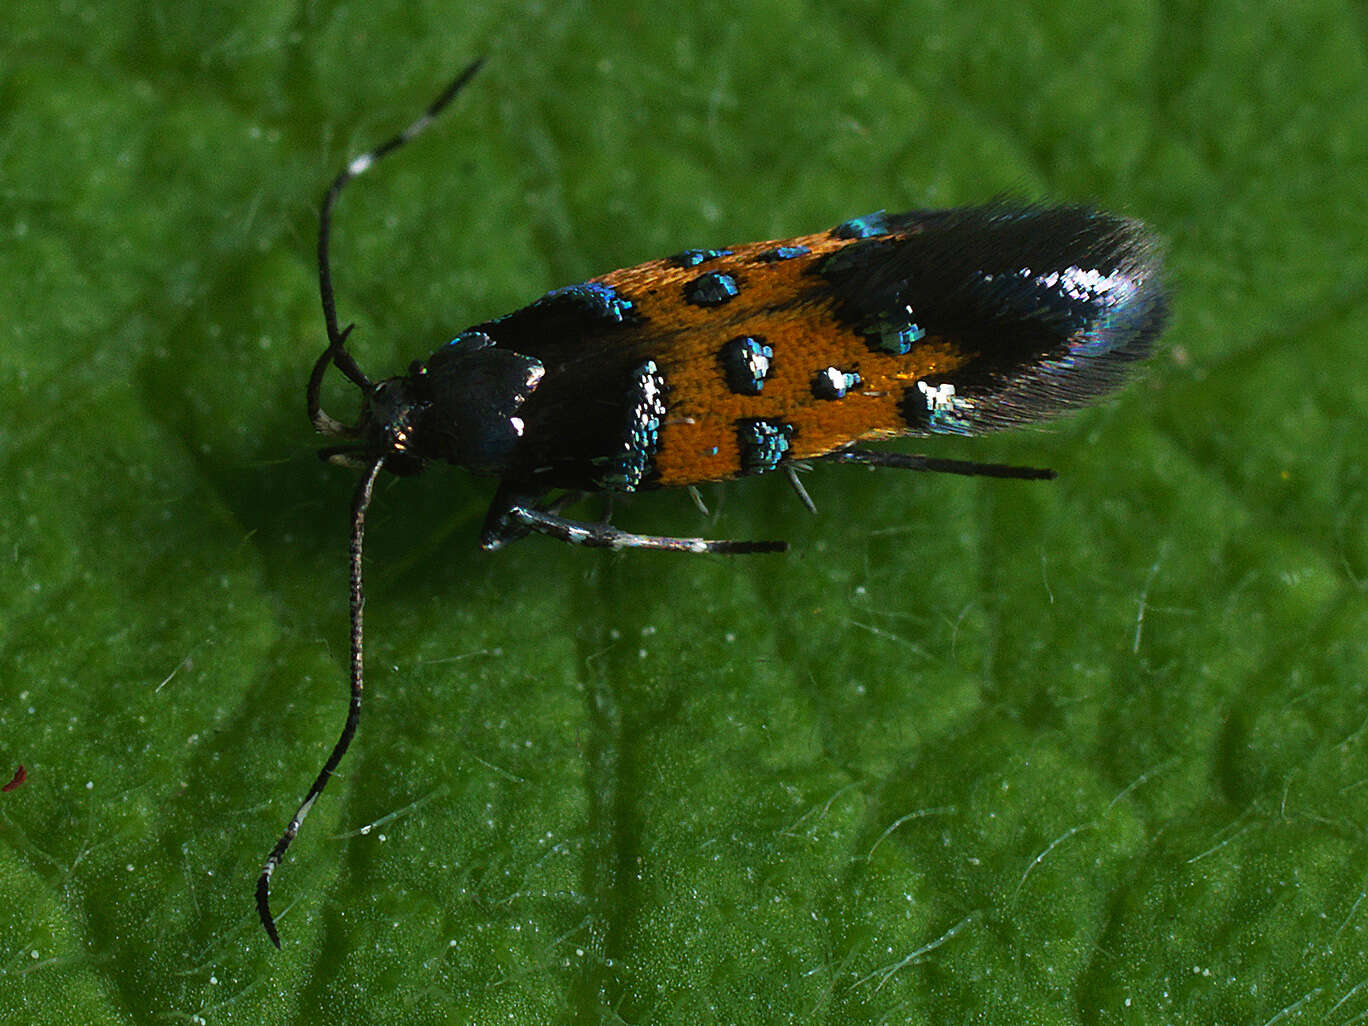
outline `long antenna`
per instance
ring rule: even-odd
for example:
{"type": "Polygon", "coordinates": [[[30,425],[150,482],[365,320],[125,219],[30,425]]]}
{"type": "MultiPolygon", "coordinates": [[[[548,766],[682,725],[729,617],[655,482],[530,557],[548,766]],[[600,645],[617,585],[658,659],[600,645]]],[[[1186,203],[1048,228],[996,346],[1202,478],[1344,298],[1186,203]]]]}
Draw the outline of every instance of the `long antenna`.
{"type": "Polygon", "coordinates": [[[352,522],[350,550],[350,701],[345,724],[332,750],[300,805],[266,860],[257,882],[256,895],[258,913],[263,926],[274,945],[280,949],[280,939],[269,904],[270,878],[294,839],[311,808],[345,755],[358,726],[364,682],[363,623],[364,592],[363,585],[363,549],[366,512],[372,497],[373,487],[386,458],[383,453],[370,464],[357,486],[352,499],[352,522]]]}
{"type": "Polygon", "coordinates": [[[457,76],[412,124],[383,143],[351,159],[338,174],[327,191],[321,204],[318,246],[318,258],[320,293],[332,361],[349,380],[363,389],[371,387],[371,383],[345,349],[345,332],[338,329],[329,258],[332,209],[342,189],[354,178],[365,172],[383,157],[411,141],[423,131],[461,91],[481,68],[486,58],[481,57],[474,60],[457,76]]]}

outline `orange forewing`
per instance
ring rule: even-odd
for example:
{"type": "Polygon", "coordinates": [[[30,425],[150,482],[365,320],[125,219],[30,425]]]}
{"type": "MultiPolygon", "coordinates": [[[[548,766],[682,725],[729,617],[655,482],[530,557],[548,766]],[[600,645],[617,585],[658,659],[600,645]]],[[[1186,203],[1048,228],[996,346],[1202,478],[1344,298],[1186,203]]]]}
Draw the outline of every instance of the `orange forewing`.
{"type": "Polygon", "coordinates": [[[630,297],[650,327],[651,352],[669,384],[668,411],[655,464],[662,487],[734,478],[743,473],[735,424],[749,418],[793,424],[790,459],[815,458],[856,442],[908,434],[908,426],[898,408],[906,390],[919,379],[954,371],[969,358],[949,340],[928,335],[902,356],[872,350],[864,336],[838,320],[830,294],[814,297],[814,265],[851,242],[824,232],[795,238],[738,245],[701,267],[681,267],[671,259],[656,260],[592,279],[630,297]],[[728,386],[719,353],[724,342],[740,336],[761,337],[776,353],[760,395],[737,395],[728,386]],[[697,306],[683,300],[684,286],[704,271],[728,274],[739,284],[739,295],[721,307],[697,306]],[[860,374],[860,383],[839,401],[825,401],[814,395],[813,380],[829,366],[860,374]],[[807,255],[767,263],[756,258],[780,246],[808,248],[807,255]]]}

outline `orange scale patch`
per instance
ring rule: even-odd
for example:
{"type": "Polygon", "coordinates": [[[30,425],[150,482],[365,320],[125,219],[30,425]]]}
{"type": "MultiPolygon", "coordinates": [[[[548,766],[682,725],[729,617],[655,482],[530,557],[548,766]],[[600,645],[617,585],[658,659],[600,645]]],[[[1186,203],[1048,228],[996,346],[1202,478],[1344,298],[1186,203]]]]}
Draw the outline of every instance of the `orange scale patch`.
{"type": "Polygon", "coordinates": [[[928,337],[903,356],[872,351],[865,338],[836,320],[833,298],[821,295],[820,284],[809,272],[815,262],[850,243],[824,232],[785,240],[770,240],[731,247],[730,254],[681,268],[668,257],[594,279],[630,297],[647,324],[650,352],[666,379],[668,409],[655,462],[660,485],[671,486],[735,478],[743,471],[736,427],[741,420],[766,420],[793,425],[790,459],[816,458],[855,442],[894,437],[909,432],[898,406],[907,388],[927,376],[947,373],[966,364],[968,356],[947,339],[928,337]],[[728,384],[720,353],[727,341],[746,335],[760,339],[773,349],[769,372],[759,395],[736,394],[728,384]],[[705,274],[726,274],[736,282],[738,295],[712,306],[688,302],[684,288],[705,274]],[[840,400],[820,400],[813,392],[814,379],[829,367],[860,374],[860,383],[840,400]],[[810,253],[785,260],[761,261],[756,258],[780,246],[807,247],[810,253]]]}

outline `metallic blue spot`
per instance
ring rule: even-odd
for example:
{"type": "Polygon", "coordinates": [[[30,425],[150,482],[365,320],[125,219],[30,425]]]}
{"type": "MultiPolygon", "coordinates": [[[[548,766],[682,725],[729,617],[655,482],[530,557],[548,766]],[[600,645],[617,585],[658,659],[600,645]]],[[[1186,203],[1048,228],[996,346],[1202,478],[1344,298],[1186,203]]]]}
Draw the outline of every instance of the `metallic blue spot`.
{"type": "Polygon", "coordinates": [[[678,267],[688,268],[697,266],[708,261],[731,255],[731,251],[725,250],[699,249],[691,249],[680,252],[669,258],[669,262],[678,267]]]}
{"type": "Polygon", "coordinates": [[[884,209],[861,217],[853,218],[837,226],[830,231],[833,236],[840,239],[861,239],[889,233],[884,209]]]}
{"type": "Polygon", "coordinates": [[[848,391],[858,386],[862,380],[858,372],[844,372],[834,366],[828,366],[814,377],[812,388],[814,396],[820,400],[837,400],[845,397],[848,391]]]}
{"type": "Polygon", "coordinates": [[[684,297],[689,303],[700,306],[718,306],[728,302],[739,294],[739,287],[732,276],[718,272],[706,272],[684,285],[684,297]]]}
{"type": "Polygon", "coordinates": [[[665,381],[654,360],[647,360],[634,372],[629,391],[628,417],[620,452],[614,455],[600,480],[600,487],[623,492],[634,492],[655,468],[655,458],[660,446],[660,427],[666,413],[665,381]]]}
{"type": "Polygon", "coordinates": [[[923,338],[927,332],[915,323],[902,325],[887,325],[881,328],[872,339],[876,348],[894,355],[906,355],[911,351],[913,344],[923,338]]]}
{"type": "Polygon", "coordinates": [[[805,246],[780,246],[760,253],[755,259],[759,262],[777,262],[791,260],[808,254],[811,250],[805,246]]]}
{"type": "Polygon", "coordinates": [[[872,349],[898,356],[908,355],[915,343],[925,337],[927,331],[918,324],[911,306],[905,305],[898,309],[884,313],[869,320],[860,329],[872,349]]]}
{"type": "Polygon", "coordinates": [[[770,371],[774,350],[761,338],[743,336],[732,339],[723,345],[719,354],[728,386],[734,394],[759,395],[770,371]]]}
{"type": "Polygon", "coordinates": [[[537,300],[534,307],[569,301],[593,316],[617,323],[626,321],[634,309],[634,303],[611,287],[598,282],[588,282],[552,290],[537,300]]]}
{"type": "Polygon", "coordinates": [[[763,473],[775,469],[785,457],[790,447],[790,439],[795,431],[791,424],[760,420],[739,421],[737,426],[741,468],[743,474],[763,473]]]}

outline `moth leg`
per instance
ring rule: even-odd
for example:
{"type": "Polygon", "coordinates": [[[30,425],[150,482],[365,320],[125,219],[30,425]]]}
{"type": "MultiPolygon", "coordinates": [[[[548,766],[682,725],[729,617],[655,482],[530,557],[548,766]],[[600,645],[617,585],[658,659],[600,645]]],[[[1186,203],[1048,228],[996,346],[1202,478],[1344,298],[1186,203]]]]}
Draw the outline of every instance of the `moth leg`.
{"type": "Polygon", "coordinates": [[[556,502],[547,507],[540,507],[501,489],[490,509],[482,537],[482,548],[495,550],[514,540],[535,532],[572,544],[588,547],[614,549],[635,548],[703,554],[744,554],[785,551],[788,543],[777,541],[746,541],[642,535],[620,530],[606,523],[591,523],[571,520],[558,514],[556,502]]]}
{"type": "Polygon", "coordinates": [[[509,510],[514,506],[535,506],[551,516],[559,515],[563,509],[581,499],[585,493],[578,491],[568,491],[547,502],[539,504],[537,499],[517,490],[501,484],[487,512],[481,535],[481,547],[487,551],[494,551],[531,533],[531,529],[508,516],[509,510]]]}
{"type": "Polygon", "coordinates": [[[1032,480],[1052,480],[1058,475],[1051,469],[965,461],[891,452],[854,449],[847,449],[822,458],[840,462],[870,466],[975,476],[1032,480]]]}
{"type": "Polygon", "coordinates": [[[636,548],[704,554],[744,554],[785,551],[788,545],[781,541],[756,541],[722,540],[645,535],[623,531],[604,523],[590,523],[575,521],[528,506],[514,505],[507,510],[506,517],[529,531],[535,531],[566,542],[593,548],[625,549],[636,548]]]}
{"type": "Polygon", "coordinates": [[[326,437],[357,438],[360,432],[357,427],[345,424],[332,417],[321,408],[321,387],[327,368],[335,363],[339,352],[345,354],[345,341],[355,325],[349,325],[339,333],[339,339],[335,344],[331,342],[318,359],[312,369],[306,391],[308,415],[315,430],[326,437]]]}
{"type": "MultiPolygon", "coordinates": [[[[810,514],[816,515],[818,511],[815,504],[798,475],[798,467],[792,464],[785,464],[784,470],[791,488],[800,501],[810,514]]],[[[805,464],[802,469],[808,469],[805,464]]]]}

